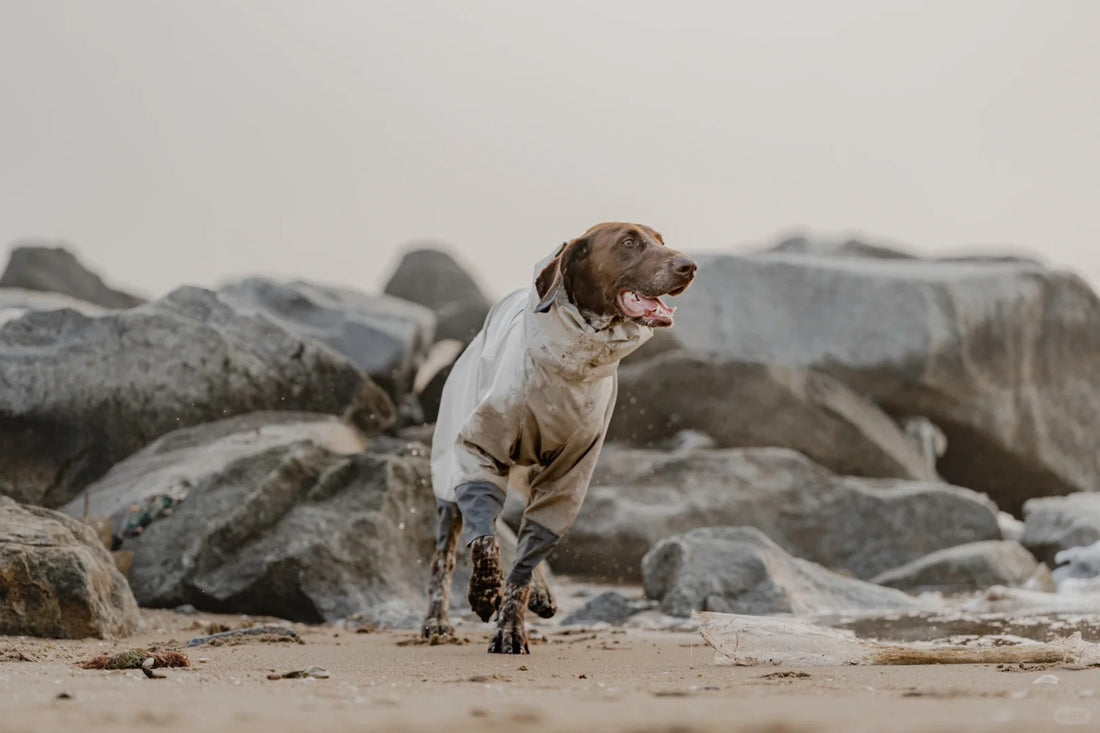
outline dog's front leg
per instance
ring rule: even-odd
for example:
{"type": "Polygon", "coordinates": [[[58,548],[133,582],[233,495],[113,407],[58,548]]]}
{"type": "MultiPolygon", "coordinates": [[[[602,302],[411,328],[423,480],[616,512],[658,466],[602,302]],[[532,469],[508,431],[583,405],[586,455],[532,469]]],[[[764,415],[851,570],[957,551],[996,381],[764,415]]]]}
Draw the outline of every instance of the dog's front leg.
{"type": "Polygon", "coordinates": [[[472,573],[468,589],[468,600],[472,608],[482,621],[488,621],[501,605],[502,600],[501,585],[503,580],[501,567],[499,543],[495,535],[487,535],[476,538],[470,545],[470,557],[472,573]]]}
{"type": "Polygon", "coordinates": [[[489,649],[489,653],[520,654],[530,654],[525,624],[525,611],[531,590],[529,586],[506,582],[504,586],[503,598],[500,609],[496,632],[489,649]]]}

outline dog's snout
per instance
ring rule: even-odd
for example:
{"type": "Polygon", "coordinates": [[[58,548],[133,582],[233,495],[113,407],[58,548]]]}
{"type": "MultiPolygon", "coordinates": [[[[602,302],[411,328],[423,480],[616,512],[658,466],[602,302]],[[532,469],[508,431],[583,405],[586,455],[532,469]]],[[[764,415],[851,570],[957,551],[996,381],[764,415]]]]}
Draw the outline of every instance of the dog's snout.
{"type": "Polygon", "coordinates": [[[672,267],[673,271],[682,276],[687,276],[694,275],[697,265],[695,261],[688,257],[682,255],[674,258],[672,262],[672,267]]]}

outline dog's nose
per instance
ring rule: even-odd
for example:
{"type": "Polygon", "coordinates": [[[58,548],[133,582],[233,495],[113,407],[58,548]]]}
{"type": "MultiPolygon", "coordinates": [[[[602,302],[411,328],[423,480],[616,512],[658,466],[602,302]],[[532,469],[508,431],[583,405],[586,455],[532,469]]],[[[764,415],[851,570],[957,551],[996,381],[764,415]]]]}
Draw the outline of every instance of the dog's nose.
{"type": "Polygon", "coordinates": [[[678,274],[684,276],[694,275],[697,268],[696,262],[690,258],[682,255],[676,257],[672,262],[672,269],[678,274]]]}

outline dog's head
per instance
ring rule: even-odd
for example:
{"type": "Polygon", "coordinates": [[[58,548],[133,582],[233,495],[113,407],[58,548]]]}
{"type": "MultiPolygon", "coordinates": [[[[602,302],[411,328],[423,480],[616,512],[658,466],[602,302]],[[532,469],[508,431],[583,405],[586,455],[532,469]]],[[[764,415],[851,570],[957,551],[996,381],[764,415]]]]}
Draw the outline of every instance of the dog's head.
{"type": "Polygon", "coordinates": [[[696,262],[680,252],[665,246],[661,235],[648,226],[626,223],[603,223],[592,227],[580,237],[562,245],[555,257],[536,277],[536,287],[540,301],[536,309],[542,313],[549,310],[561,288],[589,323],[601,327],[623,320],[632,320],[649,327],[672,326],[674,309],[660,300],[663,295],[678,295],[689,286],[695,276],[696,262]]]}

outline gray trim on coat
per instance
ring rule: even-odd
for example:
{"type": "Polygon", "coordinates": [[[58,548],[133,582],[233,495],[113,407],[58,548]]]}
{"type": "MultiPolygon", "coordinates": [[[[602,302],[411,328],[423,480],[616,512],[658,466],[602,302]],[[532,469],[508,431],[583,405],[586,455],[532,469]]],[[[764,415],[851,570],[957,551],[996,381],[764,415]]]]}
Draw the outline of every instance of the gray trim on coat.
{"type": "Polygon", "coordinates": [[[467,547],[478,537],[495,535],[495,523],[504,506],[505,494],[497,485],[484,481],[460,483],[455,489],[457,505],[461,512],[463,524],[463,540],[467,547]]]}
{"type": "Polygon", "coordinates": [[[437,499],[436,503],[437,519],[438,517],[436,550],[446,550],[450,539],[452,528],[456,522],[461,522],[462,518],[457,503],[448,501],[437,499]]]}
{"type": "Polygon", "coordinates": [[[559,541],[560,537],[536,522],[525,519],[520,528],[515,562],[507,577],[508,582],[523,586],[529,585],[535,567],[547,557],[559,541]]]}

